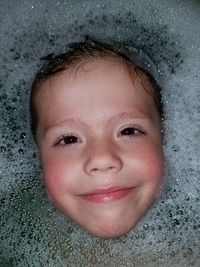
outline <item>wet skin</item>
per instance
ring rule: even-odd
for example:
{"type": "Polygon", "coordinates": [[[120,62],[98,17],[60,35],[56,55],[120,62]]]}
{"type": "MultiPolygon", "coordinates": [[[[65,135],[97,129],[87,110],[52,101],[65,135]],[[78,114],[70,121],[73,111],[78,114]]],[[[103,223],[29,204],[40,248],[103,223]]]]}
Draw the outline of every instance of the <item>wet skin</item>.
{"type": "Polygon", "coordinates": [[[47,80],[42,84],[36,99],[39,116],[37,139],[46,187],[49,197],[60,211],[71,218],[88,231],[100,237],[112,238],[120,236],[128,232],[148,210],[155,200],[163,177],[163,158],[161,128],[161,120],[152,97],[147,91],[139,79],[134,79],[121,63],[106,59],[98,59],[87,62],[77,70],[72,68],[59,73],[47,80]]]}

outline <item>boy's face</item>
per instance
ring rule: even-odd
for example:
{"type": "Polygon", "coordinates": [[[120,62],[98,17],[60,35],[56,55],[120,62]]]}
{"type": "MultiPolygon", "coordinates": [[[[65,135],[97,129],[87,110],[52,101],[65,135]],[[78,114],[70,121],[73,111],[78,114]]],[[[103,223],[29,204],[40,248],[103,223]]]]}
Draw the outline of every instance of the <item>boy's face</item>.
{"type": "Polygon", "coordinates": [[[99,59],[88,62],[77,70],[73,69],[64,71],[49,79],[42,84],[37,96],[37,106],[39,117],[37,137],[39,150],[42,163],[44,178],[49,196],[59,210],[70,217],[84,228],[98,236],[105,237],[116,237],[127,233],[145,213],[155,200],[160,186],[163,174],[163,159],[160,118],[151,95],[143,88],[139,80],[133,81],[128,71],[119,62],[103,59],[99,59]]]}

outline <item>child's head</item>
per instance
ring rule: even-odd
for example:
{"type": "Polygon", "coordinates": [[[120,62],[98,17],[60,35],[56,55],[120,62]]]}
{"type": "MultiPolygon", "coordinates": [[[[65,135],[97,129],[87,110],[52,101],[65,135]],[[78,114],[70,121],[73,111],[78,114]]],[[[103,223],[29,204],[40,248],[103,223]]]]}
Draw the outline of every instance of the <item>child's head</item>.
{"type": "Polygon", "coordinates": [[[32,130],[39,150],[45,183],[49,197],[60,211],[71,218],[88,231],[98,236],[105,237],[116,237],[127,233],[148,210],[155,200],[161,184],[163,175],[162,124],[161,120],[162,110],[159,95],[159,88],[150,74],[136,65],[109,45],[93,42],[86,42],[73,45],[70,52],[54,57],[45,69],[38,74],[32,87],[31,102],[32,130]]]}

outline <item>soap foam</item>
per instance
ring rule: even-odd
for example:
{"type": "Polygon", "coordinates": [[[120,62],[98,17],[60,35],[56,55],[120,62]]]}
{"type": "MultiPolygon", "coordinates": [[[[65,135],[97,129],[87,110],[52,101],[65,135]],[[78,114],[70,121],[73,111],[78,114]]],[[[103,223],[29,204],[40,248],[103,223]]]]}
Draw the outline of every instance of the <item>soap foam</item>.
{"type": "Polygon", "coordinates": [[[197,1],[170,1],[163,3],[159,1],[131,1],[121,2],[107,1],[71,1],[25,1],[10,0],[2,2],[0,13],[2,33],[0,41],[0,112],[1,116],[0,127],[1,144],[0,149],[1,227],[0,266],[155,266],[199,266],[200,232],[200,204],[199,166],[200,146],[199,142],[200,124],[199,120],[200,112],[199,73],[200,67],[199,32],[200,18],[198,14],[199,6],[197,1]],[[142,49],[156,65],[159,78],[162,82],[162,90],[165,115],[164,131],[165,135],[164,146],[166,161],[166,190],[154,206],[134,229],[125,236],[112,240],[108,240],[92,237],[70,220],[57,211],[47,199],[36,147],[31,136],[29,118],[29,98],[31,85],[36,72],[44,62],[39,59],[56,51],[64,51],[67,43],[83,40],[86,34],[103,41],[142,49]]]}

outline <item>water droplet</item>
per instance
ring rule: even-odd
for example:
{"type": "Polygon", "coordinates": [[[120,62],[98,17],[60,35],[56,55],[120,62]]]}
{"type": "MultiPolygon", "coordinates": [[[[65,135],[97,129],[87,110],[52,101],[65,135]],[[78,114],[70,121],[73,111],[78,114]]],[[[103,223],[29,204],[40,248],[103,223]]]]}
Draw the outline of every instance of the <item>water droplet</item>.
{"type": "Polygon", "coordinates": [[[110,248],[108,247],[107,246],[104,250],[104,251],[107,255],[110,251],[110,248]]]}
{"type": "Polygon", "coordinates": [[[143,229],[148,230],[149,229],[149,225],[148,224],[144,224],[143,227],[143,229]]]}
{"type": "Polygon", "coordinates": [[[172,147],[172,151],[177,152],[180,150],[179,146],[175,145],[173,146],[172,147]]]}
{"type": "Polygon", "coordinates": [[[95,249],[91,249],[91,253],[92,255],[96,254],[96,250],[95,249]]]}
{"type": "Polygon", "coordinates": [[[177,226],[178,225],[180,224],[179,220],[175,219],[174,218],[174,222],[177,226]]]}
{"type": "Polygon", "coordinates": [[[6,198],[2,198],[1,201],[2,204],[5,204],[6,202],[6,198]]]}
{"type": "Polygon", "coordinates": [[[23,237],[27,236],[26,235],[26,234],[23,230],[21,233],[22,238],[23,237]]]}
{"type": "Polygon", "coordinates": [[[23,132],[23,133],[20,134],[20,137],[22,140],[25,139],[26,135],[27,134],[23,132]]]}
{"type": "Polygon", "coordinates": [[[67,231],[69,234],[73,232],[73,227],[69,227],[67,231]]]}
{"type": "Polygon", "coordinates": [[[23,155],[24,153],[23,149],[20,149],[18,150],[19,154],[23,155]]]}
{"type": "Polygon", "coordinates": [[[0,146],[0,152],[4,153],[5,151],[6,153],[6,147],[2,146],[0,146]]]}
{"type": "Polygon", "coordinates": [[[90,261],[92,264],[96,264],[97,263],[97,259],[96,256],[92,256],[90,260],[90,261]]]}
{"type": "Polygon", "coordinates": [[[192,255],[193,254],[193,250],[190,248],[189,247],[186,251],[188,255],[192,255]]]}

